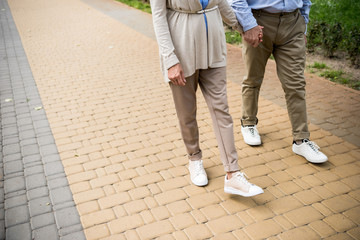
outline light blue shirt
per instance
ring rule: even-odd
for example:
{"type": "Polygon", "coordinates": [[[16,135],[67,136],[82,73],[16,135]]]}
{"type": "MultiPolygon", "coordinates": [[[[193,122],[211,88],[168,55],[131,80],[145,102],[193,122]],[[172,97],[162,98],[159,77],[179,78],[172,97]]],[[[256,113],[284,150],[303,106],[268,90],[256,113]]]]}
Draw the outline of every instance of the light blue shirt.
{"type": "Polygon", "coordinates": [[[311,2],[310,0],[227,0],[233,9],[239,22],[243,27],[244,31],[250,30],[258,25],[251,11],[253,9],[262,10],[273,13],[286,12],[291,12],[297,10],[295,9],[300,9],[300,11],[305,20],[306,25],[309,21],[309,14],[310,10],[311,2]]]}

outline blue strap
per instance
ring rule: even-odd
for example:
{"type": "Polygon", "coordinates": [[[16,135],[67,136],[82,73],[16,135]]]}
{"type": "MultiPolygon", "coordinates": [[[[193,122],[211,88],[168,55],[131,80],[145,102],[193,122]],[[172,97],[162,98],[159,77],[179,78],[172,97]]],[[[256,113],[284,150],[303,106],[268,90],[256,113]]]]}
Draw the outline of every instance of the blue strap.
{"type": "MultiPolygon", "coordinates": [[[[207,6],[209,2],[209,0],[200,0],[201,6],[202,4],[202,9],[204,10],[207,6]]],[[[205,13],[203,13],[205,21],[206,27],[206,31],[208,36],[208,31],[207,18],[205,13]]]]}

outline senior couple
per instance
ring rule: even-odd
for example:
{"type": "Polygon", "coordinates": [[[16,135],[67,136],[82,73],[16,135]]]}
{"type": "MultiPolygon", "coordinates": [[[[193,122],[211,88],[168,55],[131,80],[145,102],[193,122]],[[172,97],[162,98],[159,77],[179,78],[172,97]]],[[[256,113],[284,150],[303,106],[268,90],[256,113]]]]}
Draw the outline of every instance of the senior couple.
{"type": "Polygon", "coordinates": [[[239,170],[237,150],[234,143],[233,126],[233,121],[229,113],[226,86],[226,46],[223,21],[243,35],[243,58],[246,64],[246,73],[242,85],[242,108],[241,131],[245,142],[250,145],[261,145],[261,138],[257,128],[257,118],[259,91],[264,76],[265,68],[268,59],[272,53],[277,65],[277,73],[284,91],[293,134],[292,151],[313,163],[321,163],[327,161],[327,157],[321,152],[316,144],[309,140],[310,133],[308,129],[305,96],[305,83],[304,72],[306,39],[305,34],[311,4],[310,0],[268,0],[264,1],[254,0],[150,0],[151,4],[154,28],[159,48],[161,65],[164,77],[171,89],[182,136],[189,160],[189,170],[192,183],[198,186],[204,186],[208,184],[208,179],[203,165],[202,152],[199,143],[199,134],[196,116],[196,92],[199,85],[209,109],[217,142],[225,172],[224,189],[226,193],[249,197],[263,193],[262,188],[249,182],[244,173],[239,170]]]}

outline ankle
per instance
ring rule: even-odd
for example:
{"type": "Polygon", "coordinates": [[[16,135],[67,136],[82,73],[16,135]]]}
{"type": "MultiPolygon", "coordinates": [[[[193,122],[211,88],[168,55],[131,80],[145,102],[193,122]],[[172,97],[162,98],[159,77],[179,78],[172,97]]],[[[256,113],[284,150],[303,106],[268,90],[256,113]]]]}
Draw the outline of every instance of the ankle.
{"type": "Polygon", "coordinates": [[[227,172],[226,175],[226,179],[229,180],[232,178],[232,174],[238,172],[239,170],[235,171],[227,172]]]}

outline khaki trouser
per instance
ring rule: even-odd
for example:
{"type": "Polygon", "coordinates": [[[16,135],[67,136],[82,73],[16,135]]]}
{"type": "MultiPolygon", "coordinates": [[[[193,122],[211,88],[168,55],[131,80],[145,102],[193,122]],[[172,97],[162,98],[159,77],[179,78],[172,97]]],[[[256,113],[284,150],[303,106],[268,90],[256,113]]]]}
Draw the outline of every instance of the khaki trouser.
{"type": "Polygon", "coordinates": [[[304,78],[305,54],[306,49],[304,35],[306,25],[304,19],[298,10],[293,13],[281,14],[274,14],[253,10],[253,14],[257,21],[258,25],[264,26],[263,33],[263,41],[256,49],[244,41],[243,54],[247,72],[242,84],[242,123],[244,126],[257,124],[258,102],[260,88],[264,77],[265,67],[268,59],[272,53],[276,62],[278,76],[281,82],[285,95],[289,117],[291,122],[294,140],[308,139],[310,135],[308,130],[307,119],[305,93],[305,87],[306,83],[304,78]]]}
{"type": "Polygon", "coordinates": [[[196,117],[197,106],[196,103],[196,93],[198,85],[199,85],[209,109],[210,114],[212,118],[215,135],[217,140],[221,158],[226,172],[239,170],[238,161],[238,157],[234,141],[233,128],[233,121],[228,109],[226,82],[226,68],[224,67],[217,68],[201,69],[196,71],[194,75],[186,78],[187,82],[185,86],[178,86],[170,83],[176,110],[180,125],[181,134],[187,150],[188,155],[190,160],[200,160],[202,155],[199,143],[199,132],[196,117]]]}

